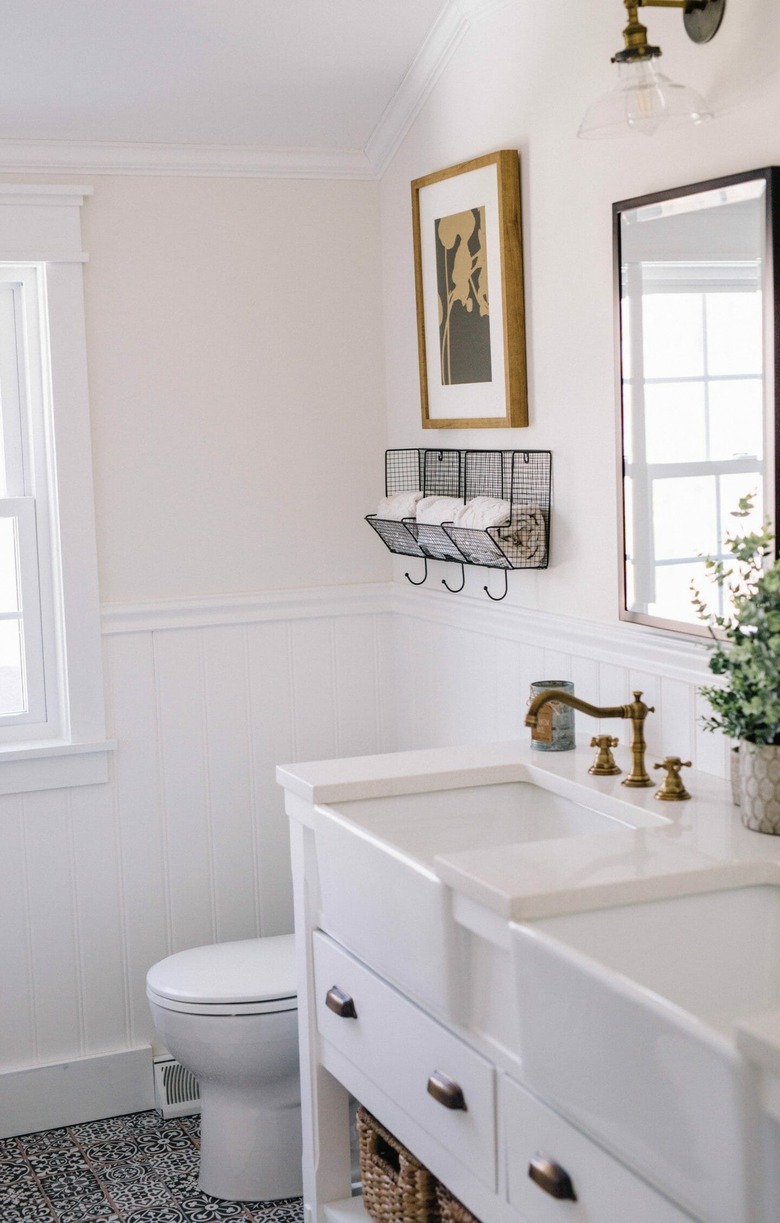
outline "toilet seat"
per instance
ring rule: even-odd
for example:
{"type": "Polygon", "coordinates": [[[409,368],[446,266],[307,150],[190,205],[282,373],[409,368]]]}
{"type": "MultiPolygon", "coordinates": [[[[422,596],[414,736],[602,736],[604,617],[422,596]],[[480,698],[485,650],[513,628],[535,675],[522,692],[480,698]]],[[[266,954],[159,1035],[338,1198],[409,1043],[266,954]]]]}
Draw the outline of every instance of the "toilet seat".
{"type": "Polygon", "coordinates": [[[297,1009],[294,948],[294,934],[234,941],[194,948],[174,954],[154,965],[147,974],[147,995],[150,1001],[168,1010],[201,1015],[252,1015],[297,1009]]]}

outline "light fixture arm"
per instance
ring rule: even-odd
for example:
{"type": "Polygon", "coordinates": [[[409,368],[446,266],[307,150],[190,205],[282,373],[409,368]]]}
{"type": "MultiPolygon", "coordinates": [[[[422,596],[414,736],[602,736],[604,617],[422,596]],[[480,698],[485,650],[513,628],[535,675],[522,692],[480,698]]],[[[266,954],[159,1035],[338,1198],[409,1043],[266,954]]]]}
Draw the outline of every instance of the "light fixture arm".
{"type": "Polygon", "coordinates": [[[630,63],[640,60],[649,60],[662,54],[660,48],[647,43],[647,28],[638,20],[638,9],[644,7],[661,7],[682,9],[685,28],[690,38],[699,43],[709,41],[719,29],[725,7],[725,0],[623,0],[629,20],[623,32],[625,47],[611,58],[615,63],[630,63]]]}
{"type": "MultiPolygon", "coordinates": [[[[638,19],[638,9],[642,0],[624,0],[628,18],[628,22],[623,31],[625,47],[611,58],[613,63],[628,63],[640,60],[645,60],[660,56],[661,48],[647,43],[647,29],[638,19]]],[[[683,4],[683,0],[670,0],[670,2],[683,4]]]]}

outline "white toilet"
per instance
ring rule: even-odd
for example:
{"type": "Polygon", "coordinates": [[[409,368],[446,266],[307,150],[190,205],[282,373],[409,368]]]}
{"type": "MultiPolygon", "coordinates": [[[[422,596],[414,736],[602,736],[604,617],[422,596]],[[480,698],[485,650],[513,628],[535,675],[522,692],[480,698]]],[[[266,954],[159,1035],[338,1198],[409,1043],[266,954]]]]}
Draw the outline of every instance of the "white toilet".
{"type": "Polygon", "coordinates": [[[302,1193],[300,1092],[293,934],[217,944],[183,951],[156,963],[147,973],[147,995],[158,1034],[171,1054],[198,1079],[201,1102],[201,1149],[199,1187],[213,1197],[239,1201],[266,1201],[298,1196],[302,1193]]]}

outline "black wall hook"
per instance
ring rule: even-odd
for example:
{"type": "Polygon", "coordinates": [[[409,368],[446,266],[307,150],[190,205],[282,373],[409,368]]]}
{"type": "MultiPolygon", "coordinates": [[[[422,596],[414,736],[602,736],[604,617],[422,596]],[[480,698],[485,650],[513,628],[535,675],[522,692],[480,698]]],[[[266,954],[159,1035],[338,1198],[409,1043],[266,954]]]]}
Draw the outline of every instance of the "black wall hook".
{"type": "Polygon", "coordinates": [[[498,596],[494,596],[489,590],[487,585],[483,586],[483,589],[488,596],[493,601],[502,601],[506,596],[508,592],[508,573],[507,569],[503,569],[504,575],[504,590],[502,594],[498,596]]]}
{"type": "Polygon", "coordinates": [[[460,563],[461,571],[461,578],[462,578],[460,586],[452,587],[447,582],[446,578],[442,578],[441,581],[447,590],[452,593],[459,593],[464,589],[465,583],[465,567],[464,563],[460,563]]]}
{"type": "Polygon", "coordinates": [[[428,576],[428,558],[424,557],[424,574],[421,580],[417,581],[411,577],[408,571],[404,575],[411,584],[417,586],[424,584],[428,576]]]}

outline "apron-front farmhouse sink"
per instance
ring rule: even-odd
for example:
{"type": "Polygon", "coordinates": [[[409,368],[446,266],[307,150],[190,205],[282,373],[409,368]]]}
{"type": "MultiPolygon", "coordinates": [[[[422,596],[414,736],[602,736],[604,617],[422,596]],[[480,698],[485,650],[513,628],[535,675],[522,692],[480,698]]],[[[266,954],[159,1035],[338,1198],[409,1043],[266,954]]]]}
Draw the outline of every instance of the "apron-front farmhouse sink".
{"type": "Polygon", "coordinates": [[[745,1181],[759,1145],[749,1117],[748,1071],[736,1048],[735,1025],[742,1020],[780,1007],[780,887],[763,883],[543,919],[511,928],[523,1072],[531,1088],[708,1223],[747,1223],[745,1181]]]}
{"type": "Polygon", "coordinates": [[[450,892],[437,875],[433,860],[440,854],[622,830],[642,824],[663,823],[662,819],[627,807],[618,815],[607,815],[595,809],[600,795],[592,793],[593,808],[528,782],[518,781],[340,802],[315,808],[314,824],[321,893],[321,925],[340,942],[413,997],[447,1017],[457,1019],[462,982],[458,981],[457,932],[451,915],[450,892]]]}

